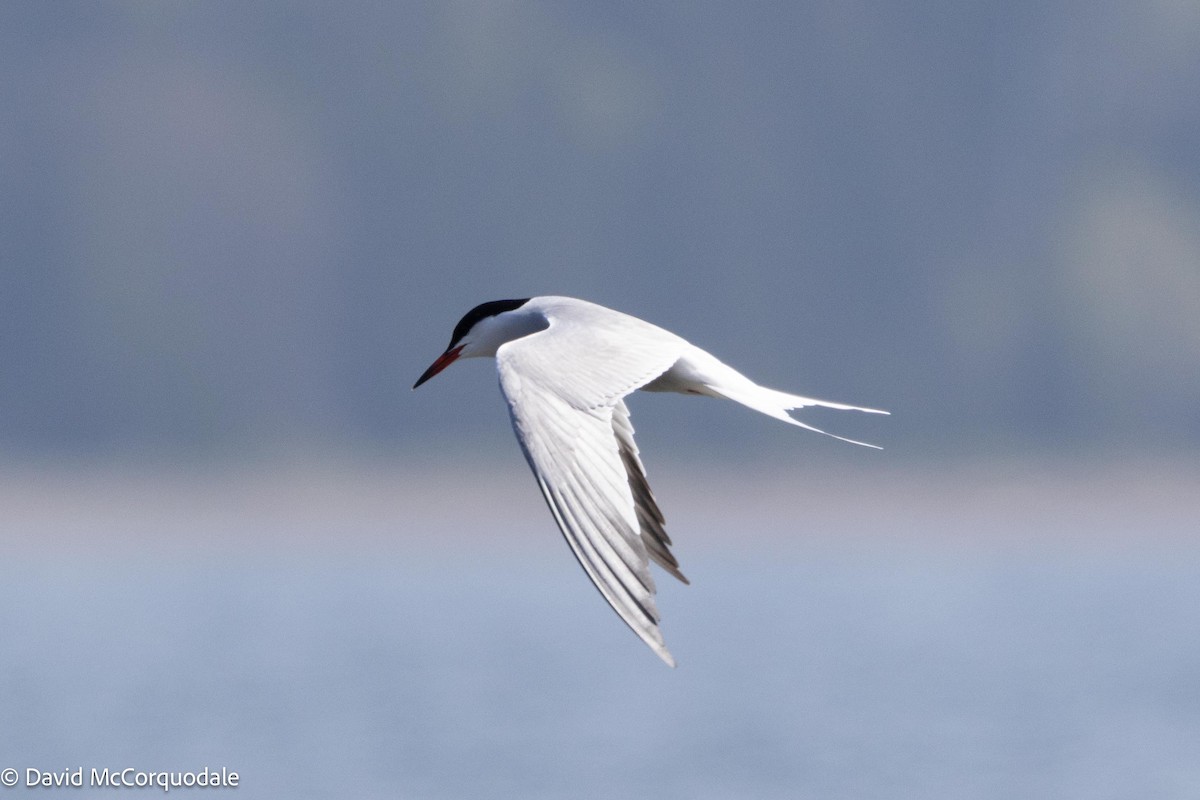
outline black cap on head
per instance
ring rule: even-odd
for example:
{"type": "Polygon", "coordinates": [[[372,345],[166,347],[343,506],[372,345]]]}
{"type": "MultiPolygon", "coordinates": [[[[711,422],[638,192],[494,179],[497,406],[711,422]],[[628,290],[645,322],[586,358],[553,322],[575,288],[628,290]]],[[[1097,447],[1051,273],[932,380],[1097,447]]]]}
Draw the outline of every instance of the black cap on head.
{"type": "Polygon", "coordinates": [[[489,301],[475,307],[465,314],[454,329],[449,347],[453,347],[457,343],[469,332],[474,325],[482,319],[519,308],[528,302],[529,298],[489,301]]]}

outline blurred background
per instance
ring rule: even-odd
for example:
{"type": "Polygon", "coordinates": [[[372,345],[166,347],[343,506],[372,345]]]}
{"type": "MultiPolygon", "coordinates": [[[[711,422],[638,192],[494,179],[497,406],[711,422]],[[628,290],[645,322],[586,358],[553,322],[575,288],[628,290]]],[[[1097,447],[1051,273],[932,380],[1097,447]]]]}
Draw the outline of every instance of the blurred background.
{"type": "Polygon", "coordinates": [[[654,793],[669,797],[1195,797],[1200,791],[1200,536],[1200,4],[1186,0],[1128,3],[546,3],[16,2],[0,3],[0,754],[0,767],[39,768],[239,769],[243,796],[604,797],[654,793]],[[665,635],[681,667],[664,669],[603,605],[563,547],[514,443],[490,364],[470,361],[409,392],[464,312],[480,301],[539,294],[578,295],[664,325],[771,387],[892,410],[892,417],[811,413],[815,425],[885,446],[877,453],[797,431],[728,404],[654,395],[630,399],[641,447],[692,587],[660,584],[665,635]]]}

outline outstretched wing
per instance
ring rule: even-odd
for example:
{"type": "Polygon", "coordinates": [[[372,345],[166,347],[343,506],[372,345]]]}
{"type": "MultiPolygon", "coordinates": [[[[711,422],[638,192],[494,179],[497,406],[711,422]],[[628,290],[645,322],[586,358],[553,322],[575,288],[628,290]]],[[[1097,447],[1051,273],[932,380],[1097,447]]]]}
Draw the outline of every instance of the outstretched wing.
{"type": "Polygon", "coordinates": [[[496,355],[501,388],[509,407],[514,430],[548,505],[564,537],[590,579],[616,612],[667,664],[675,665],[659,631],[654,582],[647,565],[651,557],[682,579],[662,526],[662,516],[647,486],[622,398],[667,370],[678,357],[684,343],[676,336],[639,320],[597,307],[594,319],[573,307],[567,318],[556,317],[553,307],[547,310],[548,329],[503,345],[496,355]]]}

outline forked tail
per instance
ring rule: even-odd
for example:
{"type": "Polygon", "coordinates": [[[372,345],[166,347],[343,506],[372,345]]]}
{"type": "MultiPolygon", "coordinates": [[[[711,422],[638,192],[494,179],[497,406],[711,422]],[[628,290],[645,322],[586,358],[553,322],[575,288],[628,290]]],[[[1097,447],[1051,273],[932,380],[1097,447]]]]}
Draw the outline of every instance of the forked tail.
{"type": "Polygon", "coordinates": [[[791,394],[754,384],[747,379],[748,386],[734,386],[710,387],[716,394],[739,403],[757,411],[805,429],[849,443],[874,449],[883,449],[876,445],[833,434],[801,421],[792,416],[789,411],[815,406],[843,410],[852,410],[868,413],[888,415],[889,411],[855,406],[791,394]]]}
{"type": "Polygon", "coordinates": [[[885,415],[889,412],[791,394],[758,385],[739,372],[700,348],[688,344],[676,363],[662,375],[642,387],[648,391],[664,391],[703,395],[728,399],[772,417],[817,433],[853,444],[876,449],[883,449],[878,446],[829,433],[790,416],[789,411],[813,406],[885,415]]]}

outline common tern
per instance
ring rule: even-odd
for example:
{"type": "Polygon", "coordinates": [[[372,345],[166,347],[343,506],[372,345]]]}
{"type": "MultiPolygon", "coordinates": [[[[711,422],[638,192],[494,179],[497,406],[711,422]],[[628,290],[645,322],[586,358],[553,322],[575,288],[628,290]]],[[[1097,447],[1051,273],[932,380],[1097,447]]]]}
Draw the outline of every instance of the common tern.
{"type": "Polygon", "coordinates": [[[787,412],[812,406],[885,414],[889,412],[796,395],[760,386],[708,353],[670,332],[630,315],[578,299],[555,296],[490,301],[474,307],[455,325],[449,346],[416,381],[413,390],[461,358],[494,357],[515,434],[558,527],[591,581],[626,624],[669,666],[676,665],[661,634],[649,559],[686,585],[664,526],[664,517],[647,482],[624,397],[634,391],[671,392],[728,399],[785,422],[855,444],[876,446],[829,434],[793,417],[787,412]]]}

